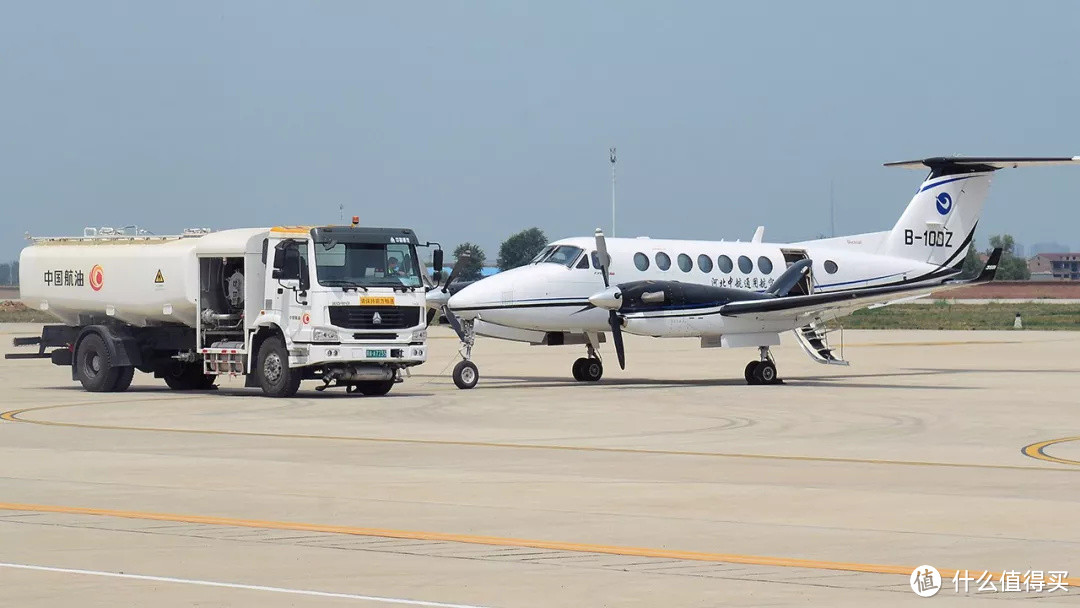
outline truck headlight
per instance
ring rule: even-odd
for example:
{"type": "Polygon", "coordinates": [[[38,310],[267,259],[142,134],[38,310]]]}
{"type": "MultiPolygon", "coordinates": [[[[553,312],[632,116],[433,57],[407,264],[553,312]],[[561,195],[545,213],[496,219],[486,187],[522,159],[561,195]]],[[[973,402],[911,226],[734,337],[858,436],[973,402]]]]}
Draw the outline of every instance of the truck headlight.
{"type": "Polygon", "coordinates": [[[330,330],[315,328],[312,334],[312,340],[315,342],[335,342],[339,341],[338,335],[335,330],[330,330]]]}
{"type": "Polygon", "coordinates": [[[411,341],[416,342],[421,342],[427,340],[427,329],[422,329],[420,330],[416,330],[412,332],[411,341]]]}

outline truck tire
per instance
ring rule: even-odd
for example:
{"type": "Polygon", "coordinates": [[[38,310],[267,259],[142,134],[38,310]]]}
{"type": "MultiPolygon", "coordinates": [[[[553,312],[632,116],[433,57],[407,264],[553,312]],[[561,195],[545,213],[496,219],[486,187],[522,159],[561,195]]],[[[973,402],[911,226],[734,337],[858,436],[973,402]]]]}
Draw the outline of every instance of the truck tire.
{"type": "Polygon", "coordinates": [[[112,392],[124,392],[129,388],[133,379],[135,368],[131,366],[118,367],[120,371],[116,383],[112,389],[112,392]]]}
{"type": "Polygon", "coordinates": [[[256,372],[261,389],[267,396],[276,397],[291,397],[297,393],[302,378],[299,370],[290,368],[288,364],[288,352],[281,337],[273,336],[266,339],[259,348],[259,352],[256,372]]]}
{"type": "Polygon", "coordinates": [[[112,366],[112,358],[103,338],[95,333],[91,333],[80,341],[75,357],[75,376],[87,392],[109,392],[115,390],[123,368],[112,366]]]}
{"type": "Polygon", "coordinates": [[[200,364],[177,364],[164,374],[163,378],[170,389],[179,391],[202,390],[208,390],[212,388],[216,380],[216,376],[204,374],[200,364]]]}
{"type": "Polygon", "coordinates": [[[391,390],[395,383],[394,379],[384,381],[371,381],[359,382],[356,384],[357,388],[363,395],[370,396],[380,396],[385,395],[391,390]]]}

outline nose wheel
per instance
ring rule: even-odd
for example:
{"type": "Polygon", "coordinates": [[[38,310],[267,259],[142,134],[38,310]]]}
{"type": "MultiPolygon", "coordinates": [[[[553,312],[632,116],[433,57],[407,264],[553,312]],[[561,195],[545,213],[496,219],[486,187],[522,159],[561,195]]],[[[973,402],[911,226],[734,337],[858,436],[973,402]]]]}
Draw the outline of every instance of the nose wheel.
{"type": "Polygon", "coordinates": [[[778,377],[775,363],[768,347],[760,347],[761,356],[760,360],[752,361],[748,363],[744,371],[744,377],[747,383],[751,385],[782,384],[782,380],[778,377]]]}
{"type": "Polygon", "coordinates": [[[471,361],[471,351],[475,343],[474,320],[461,320],[460,324],[461,328],[460,335],[462,345],[461,354],[463,360],[457,363],[453,370],[452,377],[455,384],[459,389],[470,389],[476,386],[479,379],[478,367],[471,361]]]}

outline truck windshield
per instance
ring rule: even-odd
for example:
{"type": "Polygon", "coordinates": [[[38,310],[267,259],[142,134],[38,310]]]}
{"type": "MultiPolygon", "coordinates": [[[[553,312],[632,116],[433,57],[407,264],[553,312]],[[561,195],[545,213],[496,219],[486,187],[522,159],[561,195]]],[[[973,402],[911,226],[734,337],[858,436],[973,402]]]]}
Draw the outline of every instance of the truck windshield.
{"type": "Polygon", "coordinates": [[[329,286],[392,287],[420,287],[422,283],[414,245],[408,244],[327,243],[315,242],[314,247],[317,279],[320,285],[329,286]]]}

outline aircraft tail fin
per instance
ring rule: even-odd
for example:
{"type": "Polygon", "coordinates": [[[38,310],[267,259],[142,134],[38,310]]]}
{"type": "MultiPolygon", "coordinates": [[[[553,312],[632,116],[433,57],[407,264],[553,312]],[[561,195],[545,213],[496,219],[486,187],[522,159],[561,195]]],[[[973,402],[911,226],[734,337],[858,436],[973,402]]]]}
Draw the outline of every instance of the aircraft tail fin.
{"type": "Polygon", "coordinates": [[[937,157],[918,160],[886,163],[886,166],[909,168],[929,167],[931,173],[922,183],[898,221],[881,243],[879,253],[911,259],[944,267],[961,264],[980,217],[989,188],[992,172],[1004,168],[1040,165],[1080,164],[1080,157],[937,157]]]}

